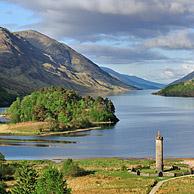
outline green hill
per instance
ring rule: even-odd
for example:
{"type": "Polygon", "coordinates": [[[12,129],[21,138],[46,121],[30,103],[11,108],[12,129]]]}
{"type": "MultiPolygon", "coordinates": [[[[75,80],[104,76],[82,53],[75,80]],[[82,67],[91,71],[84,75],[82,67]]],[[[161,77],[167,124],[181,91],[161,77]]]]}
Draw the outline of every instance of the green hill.
{"type": "Polygon", "coordinates": [[[187,81],[171,85],[170,85],[156,93],[154,94],[166,96],[183,97],[194,97],[194,80],[190,80],[188,81],[187,81]]]}

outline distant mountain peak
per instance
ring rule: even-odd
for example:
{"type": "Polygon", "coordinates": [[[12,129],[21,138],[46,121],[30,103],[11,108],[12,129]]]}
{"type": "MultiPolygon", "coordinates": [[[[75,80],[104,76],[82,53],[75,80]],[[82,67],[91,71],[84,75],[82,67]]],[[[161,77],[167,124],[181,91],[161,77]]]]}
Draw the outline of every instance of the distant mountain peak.
{"type": "Polygon", "coordinates": [[[35,89],[52,85],[57,86],[62,86],[69,89],[73,89],[79,92],[83,93],[103,91],[106,92],[123,92],[134,88],[123,83],[119,80],[105,72],[94,63],[68,46],[43,34],[33,30],[30,30],[12,33],[5,28],[1,28],[0,33],[0,88],[15,95],[24,95],[31,92],[35,89]]]}
{"type": "Polygon", "coordinates": [[[0,32],[8,32],[9,34],[9,30],[7,28],[1,27],[0,28],[0,32]]]}
{"type": "Polygon", "coordinates": [[[157,94],[166,96],[187,97],[194,97],[194,71],[192,72],[180,79],[173,82],[163,89],[158,92],[157,94]]]}
{"type": "Polygon", "coordinates": [[[190,73],[180,79],[177,80],[171,83],[170,85],[178,84],[179,83],[192,80],[194,79],[194,71],[190,73]]]}
{"type": "Polygon", "coordinates": [[[132,76],[124,74],[119,73],[109,68],[105,67],[101,67],[101,68],[112,76],[118,79],[126,84],[133,86],[140,89],[160,89],[164,87],[166,85],[158,83],[146,80],[133,75],[132,76]]]}

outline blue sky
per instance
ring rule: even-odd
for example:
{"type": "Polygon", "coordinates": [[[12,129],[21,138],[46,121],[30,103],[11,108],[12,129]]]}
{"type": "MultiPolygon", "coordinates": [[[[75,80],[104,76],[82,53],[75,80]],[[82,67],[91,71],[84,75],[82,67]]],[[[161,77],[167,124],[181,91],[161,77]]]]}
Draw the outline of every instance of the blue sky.
{"type": "Polygon", "coordinates": [[[67,44],[86,56],[101,66],[106,66],[125,74],[134,75],[154,81],[165,83],[171,82],[193,71],[194,71],[194,57],[193,53],[194,45],[194,2],[187,0],[126,0],[73,0],[35,0],[31,1],[21,0],[2,0],[0,3],[0,25],[7,28],[11,31],[15,31],[31,29],[37,30],[67,44]]]}
{"type": "Polygon", "coordinates": [[[0,2],[0,23],[2,27],[5,27],[10,29],[11,30],[15,31],[20,30],[21,27],[25,28],[25,25],[29,25],[37,23],[39,20],[38,16],[37,18],[36,18],[32,11],[22,7],[16,4],[3,2],[0,2]]]}

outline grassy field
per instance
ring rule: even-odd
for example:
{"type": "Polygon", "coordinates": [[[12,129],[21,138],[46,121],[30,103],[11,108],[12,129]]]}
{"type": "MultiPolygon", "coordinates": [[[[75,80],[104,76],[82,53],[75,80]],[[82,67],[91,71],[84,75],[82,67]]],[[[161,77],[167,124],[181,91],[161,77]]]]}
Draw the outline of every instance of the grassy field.
{"type": "Polygon", "coordinates": [[[17,135],[35,135],[42,134],[40,133],[47,129],[48,129],[48,123],[44,122],[22,122],[24,123],[11,124],[13,123],[7,124],[0,124],[0,134],[17,135]]]}
{"type": "Polygon", "coordinates": [[[79,129],[74,129],[63,131],[51,131],[50,128],[50,124],[47,122],[33,122],[29,121],[31,122],[24,122],[13,124],[15,123],[1,124],[0,125],[0,135],[25,135],[27,136],[32,135],[45,136],[54,135],[67,134],[80,132],[84,131],[88,131],[92,130],[101,129],[101,127],[100,126],[96,126],[87,128],[79,129]]]}
{"type": "Polygon", "coordinates": [[[164,183],[157,193],[158,194],[194,194],[194,177],[188,177],[184,178],[181,178],[173,180],[167,181],[169,182],[164,183]]]}
{"type": "MultiPolygon", "coordinates": [[[[164,180],[167,178],[149,177],[144,177],[133,175],[128,172],[126,168],[154,166],[154,161],[150,159],[125,159],[111,158],[107,159],[100,158],[98,159],[91,159],[75,160],[79,165],[81,167],[90,172],[88,175],[79,177],[66,177],[68,185],[72,190],[72,194],[100,194],[123,194],[128,193],[145,194],[150,192],[151,188],[159,181],[164,180]]],[[[49,163],[55,165],[61,170],[62,163],[56,163],[49,161],[28,161],[28,163],[31,163],[39,173],[42,168],[46,167],[49,163]]],[[[165,163],[167,165],[171,165],[175,164],[182,165],[182,160],[166,160],[165,163]]],[[[11,188],[14,184],[14,180],[12,181],[8,181],[7,184],[11,188]]],[[[15,161],[6,161],[9,163],[13,163],[15,161]]],[[[23,161],[19,161],[15,163],[20,163],[23,161]]],[[[194,188],[191,184],[190,188],[194,188]]],[[[165,186],[161,191],[165,190],[165,186]]],[[[194,179],[190,179],[193,181],[194,184],[194,179]]],[[[185,181],[189,184],[188,180],[185,181]]]]}
{"type": "Polygon", "coordinates": [[[101,193],[104,194],[109,193],[114,194],[119,193],[117,194],[128,193],[140,193],[145,194],[149,192],[151,188],[155,183],[156,180],[153,178],[138,177],[138,176],[130,174],[127,170],[122,170],[124,166],[130,168],[140,166],[146,166],[151,164],[154,162],[151,160],[137,160],[133,159],[127,160],[117,159],[110,158],[112,159],[89,159],[81,160],[77,161],[81,167],[88,170],[96,172],[94,174],[84,177],[73,178],[68,180],[69,185],[73,189],[73,193],[88,194],[92,193],[97,194],[101,193]]]}

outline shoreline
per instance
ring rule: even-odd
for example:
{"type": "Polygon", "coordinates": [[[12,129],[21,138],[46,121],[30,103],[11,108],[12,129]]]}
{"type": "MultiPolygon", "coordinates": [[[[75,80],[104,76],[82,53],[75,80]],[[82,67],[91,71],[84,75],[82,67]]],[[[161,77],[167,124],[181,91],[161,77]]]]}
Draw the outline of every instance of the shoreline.
{"type": "Polygon", "coordinates": [[[0,135],[4,136],[6,135],[10,136],[8,135],[21,136],[19,135],[28,136],[50,136],[68,134],[66,135],[75,133],[84,132],[101,129],[105,125],[113,125],[113,122],[109,122],[109,121],[107,122],[97,122],[93,123],[92,122],[93,126],[84,128],[80,128],[70,129],[62,131],[49,131],[49,123],[45,122],[25,122],[13,124],[9,123],[4,123],[0,124],[0,135]]]}
{"type": "Polygon", "coordinates": [[[96,126],[96,127],[85,128],[72,130],[57,132],[50,132],[38,135],[36,135],[42,137],[47,136],[51,136],[54,135],[52,136],[56,135],[69,134],[81,132],[85,132],[93,130],[101,129],[101,127],[100,126],[96,126]]]}
{"type": "MultiPolygon", "coordinates": [[[[110,156],[104,157],[106,156],[100,157],[93,157],[89,156],[91,157],[70,157],[58,158],[54,158],[36,159],[6,159],[6,161],[50,161],[55,162],[57,163],[71,158],[72,159],[76,161],[89,160],[111,160],[115,159],[122,160],[130,160],[134,161],[137,160],[155,161],[155,158],[153,157],[124,157],[110,156]]],[[[194,157],[192,158],[184,158],[186,157],[181,158],[181,157],[176,158],[170,157],[166,157],[168,158],[164,158],[164,162],[166,159],[166,161],[170,160],[179,161],[188,162],[188,166],[189,164],[192,165],[194,168],[194,157]]]]}

